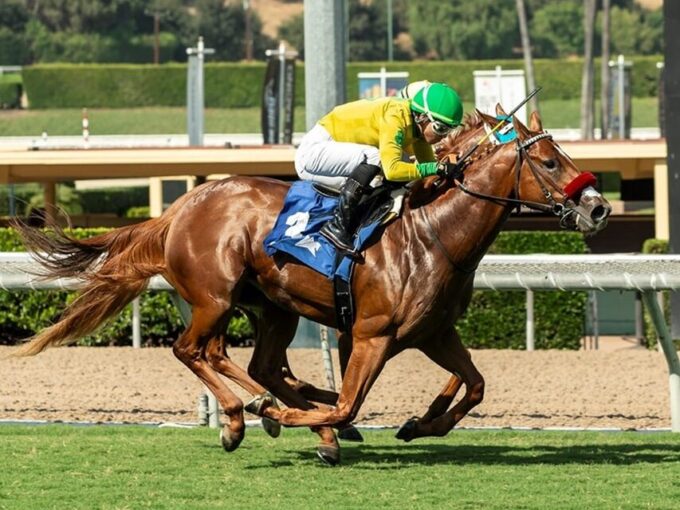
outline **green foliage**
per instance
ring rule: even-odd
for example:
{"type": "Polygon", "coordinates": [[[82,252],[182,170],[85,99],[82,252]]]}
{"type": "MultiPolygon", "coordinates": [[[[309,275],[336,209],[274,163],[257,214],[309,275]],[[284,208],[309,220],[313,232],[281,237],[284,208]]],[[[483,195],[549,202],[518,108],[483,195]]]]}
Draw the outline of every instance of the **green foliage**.
{"type": "Polygon", "coordinates": [[[95,214],[104,213],[114,213],[120,217],[126,216],[129,209],[135,207],[148,207],[149,199],[149,191],[148,186],[136,186],[132,187],[128,187],[93,189],[80,190],[79,193],[82,206],[83,212],[95,214]]]}
{"type": "Polygon", "coordinates": [[[136,207],[132,207],[127,210],[125,214],[125,218],[150,218],[150,206],[136,206],[136,207]]]}
{"type": "MultiPolygon", "coordinates": [[[[23,82],[31,108],[123,108],[153,106],[184,106],[186,102],[186,66],[181,64],[147,65],[96,65],[51,64],[26,67],[23,71],[23,82]]],[[[474,99],[473,70],[493,70],[497,64],[506,69],[523,69],[521,60],[497,60],[499,61],[398,62],[350,63],[347,67],[346,91],[348,100],[358,99],[358,72],[377,71],[383,64],[388,71],[407,71],[411,80],[428,80],[446,82],[457,88],[462,98],[471,103],[474,99]]],[[[208,108],[229,108],[260,106],[265,65],[262,63],[205,63],[205,103],[208,108]]],[[[579,97],[582,63],[580,59],[558,60],[539,60],[535,61],[536,82],[543,87],[541,99],[567,99],[579,97]]],[[[633,57],[633,96],[638,97],[654,97],[657,93],[659,73],[655,65],[662,57],[633,57]]],[[[296,105],[304,105],[304,66],[300,62],[296,66],[296,105]]],[[[599,89],[599,73],[596,73],[595,87],[599,89]]]]}
{"type": "Polygon", "coordinates": [[[18,65],[23,64],[27,60],[29,53],[26,43],[25,37],[22,33],[18,33],[7,27],[0,25],[0,65],[18,65]]]}
{"type": "Polygon", "coordinates": [[[465,60],[472,59],[509,58],[513,56],[513,47],[517,44],[518,22],[513,3],[494,0],[478,0],[474,2],[433,2],[425,0],[410,1],[408,7],[408,15],[410,30],[418,55],[427,58],[465,60]]]}
{"type": "Polygon", "coordinates": [[[18,108],[20,104],[21,92],[21,85],[16,83],[6,83],[0,82],[0,109],[18,108]]]}
{"type": "MultiPolygon", "coordinates": [[[[457,322],[457,326],[465,345],[471,348],[500,348],[523,349],[526,343],[525,319],[526,313],[526,295],[524,291],[474,291],[471,304],[463,318],[457,322]]],[[[586,297],[585,293],[546,291],[534,293],[535,321],[535,344],[537,349],[579,349],[585,321],[585,311],[586,297]]],[[[584,253],[586,248],[582,235],[576,233],[560,232],[501,232],[494,244],[490,248],[489,253],[500,254],[525,254],[534,253],[557,254],[569,254],[584,253]]]]}
{"type": "MultiPolygon", "coordinates": [[[[238,61],[245,58],[245,11],[241,2],[233,3],[226,3],[222,0],[199,0],[197,6],[199,13],[199,32],[210,47],[215,48],[215,58],[224,61],[238,61]]],[[[251,11],[251,24],[253,36],[253,54],[255,58],[265,59],[265,50],[276,47],[275,42],[261,32],[262,23],[256,12],[251,11]]]]}
{"type": "MultiPolygon", "coordinates": [[[[650,348],[656,348],[658,341],[658,336],[651,315],[646,307],[644,307],[643,317],[644,319],[644,338],[646,345],[650,348]]],[[[652,238],[644,241],[642,248],[642,253],[647,254],[656,254],[661,255],[669,253],[669,240],[657,239],[652,238]]],[[[670,291],[661,292],[662,309],[663,315],[667,318],[665,319],[670,332],[671,303],[670,302],[670,291]]]]}
{"type": "MultiPolygon", "coordinates": [[[[35,196],[41,196],[44,194],[40,185],[36,183],[28,183],[26,184],[18,184],[14,185],[14,192],[16,210],[16,214],[20,216],[24,216],[28,215],[31,202],[35,196]]],[[[5,216],[9,215],[9,197],[10,189],[8,185],[0,185],[0,216],[5,216]]]]}
{"type": "Polygon", "coordinates": [[[546,5],[536,12],[530,24],[530,31],[535,58],[564,57],[583,54],[584,35],[583,22],[583,7],[582,3],[557,2],[546,5]]]}
{"type": "MultiPolygon", "coordinates": [[[[491,59],[508,58],[519,54],[520,41],[515,1],[500,2],[493,0],[434,2],[427,0],[411,0],[408,5],[408,23],[418,57],[434,59],[491,59]]],[[[583,11],[583,2],[579,0],[564,0],[559,2],[537,1],[526,1],[530,35],[535,57],[543,58],[582,55],[584,42],[583,11]]],[[[638,54],[648,55],[661,52],[663,37],[662,9],[648,10],[632,2],[621,2],[613,1],[611,12],[611,49],[613,53],[638,54]]],[[[595,29],[596,50],[599,55],[599,47],[601,24],[597,23],[595,29]]]]}

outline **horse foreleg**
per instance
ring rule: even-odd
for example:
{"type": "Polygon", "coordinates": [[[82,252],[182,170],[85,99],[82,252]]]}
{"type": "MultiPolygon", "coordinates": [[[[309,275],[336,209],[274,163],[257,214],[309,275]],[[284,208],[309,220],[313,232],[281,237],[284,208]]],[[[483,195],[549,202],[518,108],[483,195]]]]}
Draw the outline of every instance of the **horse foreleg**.
{"type": "Polygon", "coordinates": [[[470,354],[464,347],[456,330],[452,328],[438,338],[421,346],[421,350],[433,361],[443,368],[453,373],[443,390],[433,402],[424,416],[420,419],[412,419],[406,422],[397,433],[397,438],[409,441],[418,437],[446,435],[470,410],[482,401],[484,390],[484,380],[472,362],[470,354]],[[463,382],[467,389],[462,399],[450,410],[447,410],[463,382]]]}
{"type": "Polygon", "coordinates": [[[284,426],[326,426],[343,427],[350,423],[356,416],[366,396],[385,364],[391,344],[392,336],[366,339],[354,339],[354,344],[343,380],[343,385],[336,408],[331,410],[313,409],[306,410],[298,409],[291,409],[279,410],[269,407],[263,410],[265,415],[277,420],[284,426]]]}

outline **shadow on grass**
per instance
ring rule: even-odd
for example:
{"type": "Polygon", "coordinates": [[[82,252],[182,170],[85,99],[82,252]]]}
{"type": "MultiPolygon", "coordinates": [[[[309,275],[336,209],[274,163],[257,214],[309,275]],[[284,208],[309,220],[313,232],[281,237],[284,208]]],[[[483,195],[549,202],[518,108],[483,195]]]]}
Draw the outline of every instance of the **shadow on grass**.
{"type": "MultiPolygon", "coordinates": [[[[408,465],[504,465],[509,466],[554,465],[620,465],[680,463],[680,451],[677,444],[617,444],[613,445],[593,444],[560,446],[548,445],[516,446],[445,445],[412,443],[390,446],[373,446],[365,444],[342,447],[341,466],[351,466],[361,469],[401,469],[408,465]]],[[[246,466],[246,469],[253,469],[286,466],[300,462],[318,462],[314,450],[306,449],[299,450],[286,448],[276,460],[262,464],[246,466]]]]}

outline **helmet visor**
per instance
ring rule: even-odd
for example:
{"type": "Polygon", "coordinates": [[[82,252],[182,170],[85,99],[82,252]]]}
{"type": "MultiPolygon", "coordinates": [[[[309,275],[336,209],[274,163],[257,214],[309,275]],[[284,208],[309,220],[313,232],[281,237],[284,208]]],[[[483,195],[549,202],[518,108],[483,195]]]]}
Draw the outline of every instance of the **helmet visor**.
{"type": "Polygon", "coordinates": [[[434,133],[440,136],[445,136],[449,134],[454,128],[453,126],[450,126],[438,120],[434,119],[430,113],[428,113],[427,116],[432,126],[434,133]]]}

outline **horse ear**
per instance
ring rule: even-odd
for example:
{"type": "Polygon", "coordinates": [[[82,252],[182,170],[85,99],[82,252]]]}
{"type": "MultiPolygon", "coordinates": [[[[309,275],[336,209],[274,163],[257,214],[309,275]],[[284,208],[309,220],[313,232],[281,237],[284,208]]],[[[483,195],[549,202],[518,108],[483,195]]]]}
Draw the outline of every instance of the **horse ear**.
{"type": "Polygon", "coordinates": [[[479,116],[485,123],[490,125],[492,126],[497,123],[497,120],[493,117],[484,113],[477,109],[476,108],[476,112],[479,116]]]}
{"type": "Polygon", "coordinates": [[[507,117],[507,115],[505,111],[501,105],[499,104],[501,103],[497,103],[495,110],[497,115],[500,117],[507,117]]]}
{"type": "Polygon", "coordinates": [[[527,138],[529,137],[529,133],[527,128],[522,122],[518,120],[516,116],[513,116],[512,119],[514,128],[517,134],[522,135],[522,138],[527,138]]]}
{"type": "Polygon", "coordinates": [[[530,124],[529,126],[532,132],[541,132],[543,131],[542,122],[540,118],[540,116],[537,111],[533,111],[530,117],[530,124]]]}

